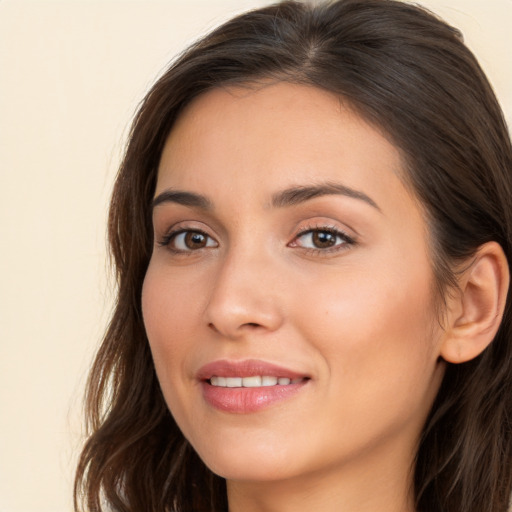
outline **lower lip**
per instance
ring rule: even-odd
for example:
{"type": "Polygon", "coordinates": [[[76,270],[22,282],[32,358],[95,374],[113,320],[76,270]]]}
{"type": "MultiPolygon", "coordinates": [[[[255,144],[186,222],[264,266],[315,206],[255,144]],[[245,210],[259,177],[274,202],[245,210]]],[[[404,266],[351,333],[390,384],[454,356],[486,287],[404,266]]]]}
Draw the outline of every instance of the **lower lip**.
{"type": "Polygon", "coordinates": [[[229,413],[240,414],[245,414],[259,411],[277,403],[291,398],[295,395],[303,388],[307,381],[304,381],[296,384],[267,386],[261,387],[247,388],[241,387],[233,388],[213,386],[207,382],[202,382],[203,395],[207,403],[216,409],[229,413]]]}

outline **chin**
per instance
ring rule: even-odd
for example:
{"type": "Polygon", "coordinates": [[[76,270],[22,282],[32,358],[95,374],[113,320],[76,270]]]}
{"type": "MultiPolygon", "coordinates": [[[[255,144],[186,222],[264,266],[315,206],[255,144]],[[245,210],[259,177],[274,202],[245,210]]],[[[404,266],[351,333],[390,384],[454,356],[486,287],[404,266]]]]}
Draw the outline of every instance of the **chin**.
{"type": "Polygon", "coordinates": [[[261,481],[269,481],[285,479],[294,476],[294,465],[289,455],[284,452],[283,447],[278,449],[267,446],[256,446],[244,448],[234,442],[230,448],[223,447],[214,451],[209,449],[207,453],[198,451],[198,455],[213,473],[228,480],[261,481]]]}
{"type": "Polygon", "coordinates": [[[266,464],[256,465],[255,463],[240,461],[234,463],[230,463],[226,461],[216,461],[211,465],[206,464],[212,472],[221,477],[227,480],[232,481],[261,482],[268,482],[272,481],[285,480],[296,476],[287,465],[280,465],[266,464]]]}

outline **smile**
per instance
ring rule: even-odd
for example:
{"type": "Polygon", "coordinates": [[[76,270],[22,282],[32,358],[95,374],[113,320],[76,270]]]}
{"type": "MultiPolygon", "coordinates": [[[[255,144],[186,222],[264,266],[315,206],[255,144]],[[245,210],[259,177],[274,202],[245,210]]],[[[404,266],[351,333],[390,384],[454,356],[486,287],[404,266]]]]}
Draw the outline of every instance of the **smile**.
{"type": "Polygon", "coordinates": [[[290,400],[298,394],[303,394],[305,389],[310,388],[311,377],[307,373],[260,360],[248,360],[238,361],[218,360],[204,365],[197,373],[196,378],[201,386],[203,398],[208,406],[223,412],[233,414],[244,414],[255,413],[268,408],[275,404],[290,400]]]}
{"type": "Polygon", "coordinates": [[[298,384],[302,382],[304,378],[291,379],[286,377],[266,376],[229,377],[212,376],[209,382],[212,386],[232,388],[241,388],[239,387],[249,388],[266,387],[279,385],[280,386],[286,386],[292,384],[298,384]]]}

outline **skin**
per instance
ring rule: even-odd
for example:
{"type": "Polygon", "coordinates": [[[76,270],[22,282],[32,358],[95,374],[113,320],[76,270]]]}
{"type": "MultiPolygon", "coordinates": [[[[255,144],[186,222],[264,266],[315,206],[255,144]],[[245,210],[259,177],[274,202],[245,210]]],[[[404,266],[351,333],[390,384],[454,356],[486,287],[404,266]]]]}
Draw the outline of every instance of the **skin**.
{"type": "Polygon", "coordinates": [[[173,200],[163,200],[153,208],[155,246],[144,283],[142,302],[144,319],[158,377],[167,403],[179,427],[209,468],[227,479],[230,512],[318,510],[344,512],[412,512],[411,470],[420,432],[441,381],[445,365],[439,359],[443,333],[435,316],[433,276],[426,224],[419,204],[399,178],[403,170],[399,152],[385,137],[334,96],[317,88],[280,83],[253,88],[216,89],[197,98],[182,114],[166,142],[159,168],[155,197],[176,189],[206,196],[211,206],[178,204],[173,200]],[[231,360],[258,359],[290,368],[310,377],[306,384],[292,397],[250,414],[233,414],[213,408],[204,400],[197,372],[204,364],[221,359],[231,360]],[[352,194],[326,193],[292,204],[271,204],[277,194],[292,187],[324,186],[327,182],[349,187],[352,194]],[[173,231],[203,232],[202,243],[187,244],[186,234],[168,236],[173,231]],[[315,247],[315,234],[330,237],[333,247],[315,247]],[[324,232],[338,230],[347,236],[324,232]]]}

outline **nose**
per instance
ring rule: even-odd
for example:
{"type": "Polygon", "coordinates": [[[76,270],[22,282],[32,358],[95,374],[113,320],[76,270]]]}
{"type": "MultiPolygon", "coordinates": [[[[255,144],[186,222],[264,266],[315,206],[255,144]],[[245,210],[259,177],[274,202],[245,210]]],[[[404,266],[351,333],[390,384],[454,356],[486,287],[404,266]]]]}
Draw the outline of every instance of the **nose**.
{"type": "Polygon", "coordinates": [[[279,285],[273,263],[270,259],[258,254],[245,255],[239,252],[226,256],[212,286],[211,293],[205,313],[206,320],[210,329],[228,339],[239,339],[251,333],[262,333],[276,331],[281,325],[283,320],[282,305],[279,299],[279,285]]]}

